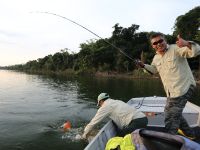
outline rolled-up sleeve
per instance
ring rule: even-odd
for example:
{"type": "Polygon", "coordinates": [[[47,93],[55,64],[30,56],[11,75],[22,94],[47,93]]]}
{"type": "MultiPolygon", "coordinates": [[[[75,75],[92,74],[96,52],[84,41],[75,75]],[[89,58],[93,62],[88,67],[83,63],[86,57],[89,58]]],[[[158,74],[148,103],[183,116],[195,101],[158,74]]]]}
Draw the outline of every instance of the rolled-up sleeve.
{"type": "Polygon", "coordinates": [[[85,128],[84,130],[84,134],[87,135],[92,129],[95,125],[101,122],[104,118],[108,117],[111,112],[112,108],[109,106],[104,106],[100,108],[99,109],[96,114],[90,122],[85,128]]]}
{"type": "Polygon", "coordinates": [[[157,74],[158,72],[155,65],[151,64],[152,65],[145,64],[144,69],[149,71],[150,72],[154,74],[157,74]]]}

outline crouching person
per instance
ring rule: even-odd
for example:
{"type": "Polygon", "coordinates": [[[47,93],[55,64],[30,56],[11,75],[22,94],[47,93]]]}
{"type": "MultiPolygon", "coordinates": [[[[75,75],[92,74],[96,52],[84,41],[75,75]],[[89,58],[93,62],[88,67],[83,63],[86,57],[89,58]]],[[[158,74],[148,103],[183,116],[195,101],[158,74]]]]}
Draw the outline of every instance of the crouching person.
{"type": "Polygon", "coordinates": [[[114,122],[118,129],[118,136],[123,136],[129,133],[130,133],[136,129],[140,128],[144,128],[147,126],[148,122],[148,120],[144,113],[143,113],[132,107],[126,103],[123,102],[123,101],[111,99],[107,93],[101,93],[98,97],[97,102],[98,100],[97,106],[99,106],[100,107],[97,112],[93,119],[90,122],[85,128],[83,133],[82,138],[86,138],[88,133],[93,129],[93,127],[99,123],[104,119],[108,117],[114,122]]]}

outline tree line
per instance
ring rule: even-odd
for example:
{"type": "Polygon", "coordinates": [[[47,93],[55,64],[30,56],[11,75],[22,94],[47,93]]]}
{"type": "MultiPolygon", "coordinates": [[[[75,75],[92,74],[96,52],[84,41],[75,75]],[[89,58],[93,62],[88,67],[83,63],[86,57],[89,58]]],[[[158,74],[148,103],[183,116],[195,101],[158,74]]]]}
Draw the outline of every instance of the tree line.
{"type": "MultiPolygon", "coordinates": [[[[69,53],[69,49],[65,48],[54,54],[43,57],[36,60],[31,60],[24,64],[9,66],[5,69],[13,69],[22,71],[41,72],[41,71],[48,72],[57,72],[61,71],[71,70],[75,72],[98,72],[96,71],[105,72],[115,72],[119,73],[130,72],[136,69],[134,62],[127,57],[123,54],[117,49],[108,44],[107,42],[111,43],[117,47],[123,52],[129,56],[135,59],[141,59],[146,63],[151,63],[153,57],[155,52],[151,47],[148,36],[155,31],[147,32],[137,32],[139,29],[139,25],[133,24],[129,27],[125,28],[118,23],[113,26],[113,31],[111,37],[103,39],[95,40],[90,40],[85,43],[80,43],[80,51],[77,53],[69,53]]],[[[181,36],[185,39],[194,41],[200,44],[200,7],[196,7],[183,15],[178,16],[173,27],[174,31],[172,35],[166,35],[167,43],[175,43],[177,35],[181,33],[181,36]]],[[[189,59],[189,63],[192,69],[199,69],[200,60],[198,56],[197,58],[189,59]]]]}

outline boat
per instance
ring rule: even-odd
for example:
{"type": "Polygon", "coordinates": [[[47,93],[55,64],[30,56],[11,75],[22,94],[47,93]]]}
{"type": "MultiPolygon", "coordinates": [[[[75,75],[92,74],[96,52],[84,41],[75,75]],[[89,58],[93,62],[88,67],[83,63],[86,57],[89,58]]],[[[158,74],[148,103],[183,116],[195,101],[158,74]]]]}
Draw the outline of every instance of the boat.
{"type": "MultiPolygon", "coordinates": [[[[164,128],[164,109],[166,102],[167,98],[165,97],[161,97],[154,96],[150,97],[142,97],[134,98],[130,99],[127,103],[132,106],[141,111],[145,113],[148,119],[148,128],[152,130],[159,130],[164,128]]],[[[117,134],[115,125],[113,124],[112,120],[109,120],[98,133],[92,140],[90,139],[89,143],[85,148],[84,150],[104,150],[107,142],[110,138],[114,137],[117,134]]],[[[183,115],[191,127],[198,128],[199,131],[200,127],[200,107],[188,101],[183,111],[183,115]]]]}

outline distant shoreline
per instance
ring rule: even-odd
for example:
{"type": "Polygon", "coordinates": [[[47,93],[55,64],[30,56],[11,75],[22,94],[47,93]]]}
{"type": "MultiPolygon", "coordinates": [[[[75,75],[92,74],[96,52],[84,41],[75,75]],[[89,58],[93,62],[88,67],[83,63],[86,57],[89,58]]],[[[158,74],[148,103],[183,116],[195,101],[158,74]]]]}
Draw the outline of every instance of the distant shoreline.
{"type": "MultiPolygon", "coordinates": [[[[98,77],[102,77],[115,78],[120,78],[135,79],[157,79],[161,78],[157,75],[148,75],[150,74],[146,75],[143,75],[139,76],[141,75],[134,76],[133,74],[129,73],[125,74],[113,73],[99,72],[98,72],[94,74],[96,75],[94,76],[98,77]]],[[[195,80],[196,82],[196,84],[200,85],[200,79],[195,80]]]]}
{"type": "Polygon", "coordinates": [[[148,78],[146,79],[150,78],[150,79],[154,78],[157,79],[155,78],[159,79],[159,76],[154,76],[147,74],[140,74],[140,72],[134,72],[124,73],[108,72],[97,72],[93,75],[96,77],[101,77],[116,78],[121,78],[136,79],[141,79],[148,78]]]}
{"type": "MultiPolygon", "coordinates": [[[[41,71],[22,71],[20,72],[25,72],[31,74],[37,74],[50,75],[67,76],[90,76],[106,78],[113,78],[136,79],[160,79],[159,75],[151,75],[147,73],[145,73],[141,70],[139,69],[132,72],[122,73],[118,73],[113,71],[99,72],[100,71],[95,72],[90,70],[91,71],[84,71],[78,72],[71,70],[73,69],[67,69],[69,70],[60,71],[56,72],[50,71],[39,70],[41,71]]],[[[195,71],[194,73],[193,71],[194,78],[195,76],[196,82],[199,86],[200,84],[200,75],[199,71],[195,71]]],[[[17,71],[21,71],[19,70],[14,70],[17,71]]]]}

